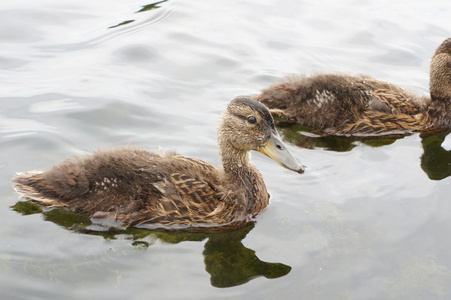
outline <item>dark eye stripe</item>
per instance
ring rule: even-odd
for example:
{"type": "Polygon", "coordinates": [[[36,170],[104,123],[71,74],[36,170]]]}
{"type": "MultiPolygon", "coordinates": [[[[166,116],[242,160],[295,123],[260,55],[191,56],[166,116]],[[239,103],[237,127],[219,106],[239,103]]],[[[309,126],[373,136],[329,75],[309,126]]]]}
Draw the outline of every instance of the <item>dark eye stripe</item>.
{"type": "Polygon", "coordinates": [[[258,113],[259,113],[262,118],[264,123],[268,125],[271,129],[275,130],[275,126],[274,121],[270,113],[266,107],[262,104],[254,100],[247,97],[238,97],[233,100],[236,103],[240,103],[250,107],[253,109],[258,113]]]}

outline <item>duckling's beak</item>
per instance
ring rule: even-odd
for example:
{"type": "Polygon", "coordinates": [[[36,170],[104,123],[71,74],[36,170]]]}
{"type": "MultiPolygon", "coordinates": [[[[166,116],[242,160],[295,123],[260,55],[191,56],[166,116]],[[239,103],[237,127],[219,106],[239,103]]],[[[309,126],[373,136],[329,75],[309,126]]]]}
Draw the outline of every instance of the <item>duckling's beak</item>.
{"type": "Polygon", "coordinates": [[[304,173],[305,167],[294,158],[283,143],[278,135],[271,133],[271,136],[267,142],[264,146],[258,149],[258,151],[269,157],[278,163],[282,166],[290,170],[297,172],[301,174],[304,173]]]}

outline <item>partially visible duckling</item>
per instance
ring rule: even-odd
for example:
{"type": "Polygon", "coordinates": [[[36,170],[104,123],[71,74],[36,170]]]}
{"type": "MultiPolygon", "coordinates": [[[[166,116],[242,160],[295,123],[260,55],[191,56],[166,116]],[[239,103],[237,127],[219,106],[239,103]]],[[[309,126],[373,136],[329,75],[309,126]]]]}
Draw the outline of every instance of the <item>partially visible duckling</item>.
{"type": "Polygon", "coordinates": [[[430,88],[431,98],[415,96],[394,85],[364,76],[352,76],[332,74],[325,74],[308,77],[304,76],[291,77],[287,81],[273,85],[265,89],[261,93],[252,97],[264,104],[274,113],[285,118],[291,119],[301,124],[318,129],[324,134],[365,136],[403,134],[421,131],[438,131],[451,128],[451,39],[446,39],[437,49],[432,57],[430,73],[430,88]]]}
{"type": "Polygon", "coordinates": [[[201,231],[205,232],[230,230],[240,228],[253,221],[256,215],[268,205],[269,197],[262,176],[250,161],[249,151],[254,150],[262,152],[283,166],[299,173],[303,173],[304,166],[294,159],[281,141],[275,128],[273,118],[265,106],[249,98],[239,97],[231,102],[222,116],[218,132],[218,142],[224,169],[218,169],[206,162],[173,153],[162,155],[146,151],[129,148],[102,152],[86,157],[69,159],[45,171],[34,171],[19,173],[13,180],[17,192],[25,197],[44,205],[63,207],[104,221],[116,221],[121,226],[132,226],[163,230],[201,231]]]}

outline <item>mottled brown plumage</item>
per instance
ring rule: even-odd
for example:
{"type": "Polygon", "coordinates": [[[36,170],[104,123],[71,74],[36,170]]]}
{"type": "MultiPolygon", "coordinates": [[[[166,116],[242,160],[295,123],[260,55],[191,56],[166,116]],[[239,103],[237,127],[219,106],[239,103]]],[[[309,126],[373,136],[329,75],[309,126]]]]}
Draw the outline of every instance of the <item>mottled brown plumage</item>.
{"type": "Polygon", "coordinates": [[[284,82],[276,84],[264,90],[253,98],[266,105],[274,113],[280,116],[317,129],[324,134],[367,136],[401,134],[408,134],[414,132],[430,132],[444,130],[451,127],[451,39],[446,39],[437,49],[432,58],[430,74],[430,86],[431,98],[419,97],[406,92],[400,87],[365,76],[350,76],[334,74],[322,74],[309,77],[305,76],[292,77],[284,82]]]}
{"type": "Polygon", "coordinates": [[[128,148],[101,152],[86,157],[69,159],[45,171],[35,171],[20,173],[13,179],[17,192],[30,199],[44,205],[63,207],[90,216],[93,220],[117,222],[119,226],[131,226],[162,230],[209,231],[221,231],[239,228],[253,221],[255,216],[268,205],[269,198],[264,182],[259,172],[249,160],[249,150],[257,150],[263,152],[287,168],[302,173],[304,168],[289,153],[279,139],[271,114],[263,105],[251,99],[242,97],[233,100],[223,114],[218,131],[218,142],[223,163],[223,170],[218,170],[212,165],[203,161],[172,153],[162,155],[142,150],[128,148]]]}

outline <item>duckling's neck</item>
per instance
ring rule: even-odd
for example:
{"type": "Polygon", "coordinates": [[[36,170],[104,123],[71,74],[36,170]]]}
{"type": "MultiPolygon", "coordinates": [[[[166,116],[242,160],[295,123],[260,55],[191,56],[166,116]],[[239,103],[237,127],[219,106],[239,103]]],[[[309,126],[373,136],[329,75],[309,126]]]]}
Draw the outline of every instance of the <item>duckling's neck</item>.
{"type": "Polygon", "coordinates": [[[451,94],[446,90],[450,88],[447,85],[443,86],[439,83],[443,81],[433,77],[431,72],[431,81],[430,85],[431,101],[428,110],[428,116],[432,123],[434,127],[451,127],[451,94]]]}
{"type": "Polygon", "coordinates": [[[239,170],[245,169],[249,168],[250,162],[249,152],[235,147],[229,143],[223,142],[220,146],[220,153],[223,165],[224,170],[228,173],[232,174],[239,170]]]}
{"type": "Polygon", "coordinates": [[[430,88],[431,102],[428,110],[428,114],[435,127],[451,127],[451,71],[449,66],[451,63],[451,59],[449,53],[439,51],[440,47],[439,47],[433,57],[431,62],[430,77],[430,88]]]}
{"type": "Polygon", "coordinates": [[[268,195],[264,183],[260,174],[250,161],[250,156],[249,151],[238,149],[229,143],[224,141],[220,143],[220,153],[223,165],[225,183],[235,191],[237,200],[242,202],[247,211],[248,214],[255,215],[261,210],[268,205],[268,195]]]}
{"type": "Polygon", "coordinates": [[[428,109],[428,116],[432,122],[434,127],[445,127],[447,128],[451,127],[451,99],[442,98],[444,99],[432,98],[431,103],[428,109]]]}

